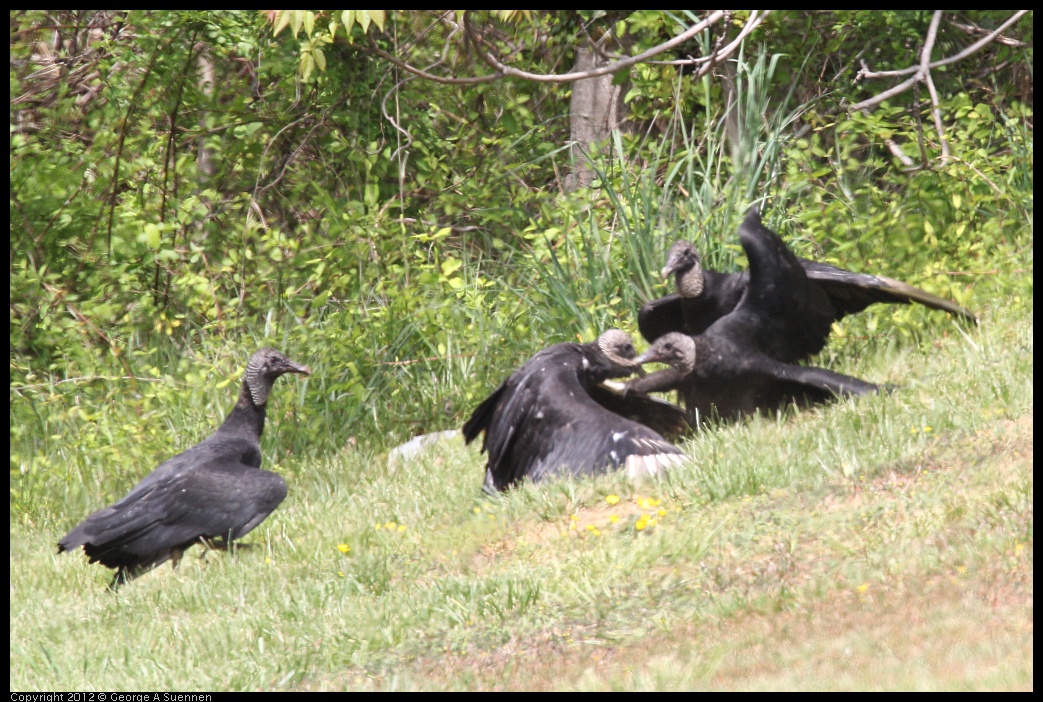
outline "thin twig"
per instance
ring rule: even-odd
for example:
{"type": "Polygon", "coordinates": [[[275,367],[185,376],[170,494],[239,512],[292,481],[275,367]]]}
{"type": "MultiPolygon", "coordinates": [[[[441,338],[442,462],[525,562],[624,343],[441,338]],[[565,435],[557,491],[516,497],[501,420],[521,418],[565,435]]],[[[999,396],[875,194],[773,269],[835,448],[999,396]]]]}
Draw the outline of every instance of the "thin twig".
{"type": "Polygon", "coordinates": [[[165,378],[149,378],[133,376],[118,376],[114,377],[104,376],[84,376],[76,378],[70,378],[54,382],[23,385],[12,385],[11,389],[16,392],[23,390],[40,388],[45,387],[51,387],[67,383],[80,382],[86,383],[100,381],[113,382],[111,381],[152,382],[161,382],[166,383],[171,381],[165,378]]]}
{"type": "Polygon", "coordinates": [[[438,356],[400,361],[394,361],[378,362],[377,365],[388,366],[404,366],[418,363],[445,359],[468,358],[472,358],[478,355],[473,353],[471,354],[457,354],[446,356],[438,356]]]}

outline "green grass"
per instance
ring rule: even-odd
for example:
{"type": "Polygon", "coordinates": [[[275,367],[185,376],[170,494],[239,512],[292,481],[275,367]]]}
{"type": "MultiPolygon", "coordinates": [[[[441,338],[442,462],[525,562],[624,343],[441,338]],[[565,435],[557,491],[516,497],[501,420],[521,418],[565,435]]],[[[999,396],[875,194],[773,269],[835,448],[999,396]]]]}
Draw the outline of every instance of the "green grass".
{"type": "MultiPolygon", "coordinates": [[[[722,116],[706,134],[684,134],[685,156],[630,160],[618,138],[614,164],[599,168],[601,189],[543,202],[544,216],[493,256],[440,232],[426,238],[433,259],[405,241],[402,272],[371,282],[292,325],[255,324],[256,336],[234,338],[224,329],[193,330],[168,342],[127,343],[126,374],[78,369],[68,383],[19,367],[11,390],[10,685],[13,690],[781,689],[1032,689],[1033,323],[1030,153],[996,167],[1012,179],[1002,199],[974,196],[973,216],[950,196],[974,179],[928,173],[917,188],[846,190],[806,168],[823,164],[787,149],[789,110],[769,111],[756,77],[772,67],[761,57],[746,84],[740,149],[730,154],[722,116]],[[797,251],[956,295],[983,318],[973,330],[921,308],[875,308],[840,323],[818,365],[899,388],[894,392],[703,432],[682,445],[692,459],[659,482],[634,485],[619,476],[528,485],[492,500],[481,495],[484,456],[454,440],[410,461],[388,466],[386,450],[411,435],[457,426],[502,377],[541,346],[618,326],[633,331],[638,305],[666,290],[655,274],[667,245],[679,235],[698,241],[709,265],[728,269],[736,258],[735,224],[749,204],[767,195],[766,218],[797,251]],[[105,588],[111,574],[78,554],[57,556],[55,541],[91,511],[117,499],[162,460],[208,436],[232,406],[244,357],[260,345],[276,345],[313,368],[313,376],[278,381],[262,443],[265,467],[287,478],[289,498],[234,554],[189,551],[178,570],[163,566],[113,594],[105,588]],[[921,236],[926,204],[947,236],[932,244],[921,236]]],[[[685,116],[676,114],[669,129],[685,129],[685,116]]]]}
{"type": "Polygon", "coordinates": [[[227,398],[211,397],[176,408],[160,403],[143,408],[160,420],[136,446],[108,404],[94,410],[98,435],[113,434],[112,452],[86,465],[74,440],[46,442],[49,476],[10,521],[11,690],[498,689],[1032,689],[1032,566],[1032,281],[981,285],[982,327],[968,330],[932,313],[917,342],[887,340],[885,331],[822,361],[843,372],[902,386],[896,392],[699,434],[683,446],[692,460],[659,483],[631,484],[619,476],[525,487],[491,500],[480,495],[483,457],[457,440],[394,468],[364,441],[335,450],[286,445],[298,420],[297,400],[311,387],[296,379],[280,380],[264,438],[266,466],[286,476],[291,494],[235,555],[191,549],[177,571],[165,565],[113,594],[104,587],[111,574],[78,554],[56,556],[55,541],[90,510],[112,501],[163,458],[205,436],[228,408],[227,398]]]}

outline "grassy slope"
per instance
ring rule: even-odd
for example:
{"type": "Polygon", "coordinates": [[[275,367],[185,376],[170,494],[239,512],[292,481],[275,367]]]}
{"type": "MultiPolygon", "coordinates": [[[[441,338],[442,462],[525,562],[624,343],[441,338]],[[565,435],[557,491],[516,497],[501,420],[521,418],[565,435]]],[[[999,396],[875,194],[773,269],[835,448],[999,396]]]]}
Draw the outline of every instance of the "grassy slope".
{"type": "Polygon", "coordinates": [[[630,485],[620,477],[522,488],[494,501],[479,496],[482,460],[474,449],[451,442],[420,460],[389,469],[383,457],[347,450],[278,466],[292,487],[287,503],[246,540],[254,546],[232,556],[191,551],[178,571],[163,567],[113,595],[104,589],[109,573],[80,557],[56,556],[53,544],[81,514],[82,502],[70,499],[66,514],[11,525],[11,685],[12,690],[404,689],[775,689],[1030,689],[1032,685],[1032,307],[1029,281],[1019,302],[1004,297],[985,307],[983,327],[963,333],[943,318],[934,319],[920,346],[871,343],[872,352],[839,362],[838,370],[904,386],[892,395],[844,402],[827,409],[705,433],[686,444],[693,461],[660,484],[630,485]],[[637,529],[642,514],[657,522],[637,529]]]}

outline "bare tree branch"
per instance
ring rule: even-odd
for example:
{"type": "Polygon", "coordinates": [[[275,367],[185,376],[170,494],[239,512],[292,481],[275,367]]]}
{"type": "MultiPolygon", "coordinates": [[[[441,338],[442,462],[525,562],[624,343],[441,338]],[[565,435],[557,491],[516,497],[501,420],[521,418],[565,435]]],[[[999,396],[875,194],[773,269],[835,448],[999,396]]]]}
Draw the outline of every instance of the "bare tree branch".
{"type": "Polygon", "coordinates": [[[910,157],[903,152],[900,146],[893,139],[887,138],[885,140],[885,144],[891,152],[902,164],[908,168],[914,168],[916,164],[910,157]]]}
{"type": "MultiPolygon", "coordinates": [[[[872,98],[858,103],[851,106],[849,110],[866,110],[879,104],[896,95],[903,93],[919,81],[919,74],[914,76],[893,87],[882,92],[872,98]]],[[[863,60],[863,66],[865,65],[863,60]]]]}
{"type": "Polygon", "coordinates": [[[943,13],[939,10],[933,14],[921,56],[921,69],[919,74],[925,82],[931,97],[932,113],[941,144],[943,164],[949,159],[950,152],[941,117],[940,100],[930,72],[930,57],[937,35],[937,30],[943,13]]]}
{"type": "Polygon", "coordinates": [[[716,11],[681,34],[638,55],[587,71],[558,74],[540,74],[523,71],[506,65],[479,48],[484,42],[476,34],[470,20],[471,11],[467,10],[464,15],[465,30],[475,47],[476,52],[480,58],[503,75],[539,82],[548,82],[565,83],[611,74],[664,52],[686,41],[720,20],[725,15],[724,11],[716,11]]]}
{"type": "Polygon", "coordinates": [[[735,51],[739,46],[744,38],[752,32],[764,19],[771,12],[769,10],[758,16],[758,12],[754,9],[743,28],[732,42],[719,51],[712,52],[709,58],[711,61],[692,76],[693,80],[699,78],[706,74],[715,65],[735,51]]]}
{"type": "Polygon", "coordinates": [[[649,61],[645,62],[654,65],[671,65],[678,66],[699,65],[709,63],[718,63],[722,59],[731,54],[745,37],[756,28],[771,11],[769,10],[758,16],[758,11],[754,10],[751,14],[743,28],[734,40],[726,46],[721,46],[725,38],[723,34],[719,38],[714,48],[709,55],[703,57],[665,61],[649,61]]]}
{"type": "MultiPolygon", "coordinates": [[[[941,145],[943,162],[952,158],[941,117],[940,99],[931,75],[931,69],[950,64],[965,58],[999,37],[1002,31],[1022,18],[1029,11],[1023,10],[1017,12],[993,32],[954,55],[935,62],[930,62],[930,55],[934,45],[941,16],[941,11],[936,11],[933,16],[917,66],[899,70],[875,72],[871,71],[865,61],[861,61],[862,68],[856,76],[856,80],[867,78],[893,77],[911,75],[907,80],[880,93],[873,97],[850,106],[849,111],[860,110],[868,115],[871,108],[894,96],[902,93],[922,81],[926,84],[931,98],[932,114],[941,145]]],[[[901,147],[889,138],[886,143],[893,154],[906,166],[914,166],[913,162],[902,152],[901,147]]]]}
{"type": "MultiPolygon", "coordinates": [[[[973,24],[963,24],[951,19],[948,24],[969,34],[986,35],[990,34],[989,30],[983,28],[973,24]]],[[[1009,37],[999,36],[995,40],[1000,43],[1008,46],[1019,47],[1023,47],[1028,45],[1026,43],[1009,37]]]]}
{"type": "Polygon", "coordinates": [[[425,69],[415,67],[380,48],[367,33],[371,51],[399,68],[424,79],[443,84],[470,85],[495,81],[507,76],[540,82],[554,82],[561,83],[578,81],[620,71],[636,63],[647,62],[662,65],[701,65],[701,69],[693,78],[704,76],[715,65],[735,51],[744,38],[758,26],[770,12],[754,10],[735,39],[724,48],[717,48],[708,56],[691,59],[668,61],[647,61],[652,57],[668,50],[690,39],[725,16],[725,11],[716,11],[681,34],[636,56],[621,58],[614,62],[588,71],[578,71],[562,74],[538,74],[515,69],[479,48],[484,42],[476,33],[470,22],[470,10],[464,13],[465,30],[481,59],[495,70],[491,75],[461,78],[435,75],[428,70],[444,62],[445,53],[441,59],[425,69]]]}
{"type": "MultiPolygon", "coordinates": [[[[1021,10],[1015,14],[987,36],[954,55],[928,65],[927,69],[933,69],[959,61],[976,52],[995,39],[1008,27],[1022,18],[1029,10],[1021,10]]],[[[875,72],[869,70],[863,61],[863,67],[855,79],[869,78],[894,77],[915,74],[922,70],[922,66],[917,66],[899,70],[875,72]]],[[[852,109],[861,109],[861,106],[853,106],[852,109]]]]}

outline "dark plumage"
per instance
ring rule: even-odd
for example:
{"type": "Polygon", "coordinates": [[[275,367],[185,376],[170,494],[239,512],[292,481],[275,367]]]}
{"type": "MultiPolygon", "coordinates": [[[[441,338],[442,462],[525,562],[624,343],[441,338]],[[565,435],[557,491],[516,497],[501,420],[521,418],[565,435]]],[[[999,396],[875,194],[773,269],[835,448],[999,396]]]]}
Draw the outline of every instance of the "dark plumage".
{"type": "Polygon", "coordinates": [[[271,349],[261,349],[249,358],[237,404],[221,426],[209,438],[162,463],[117,503],[93,513],[58,542],[59,553],[83,547],[91,563],[98,562],[117,571],[112,584],[113,588],[173,558],[175,567],[183,551],[194,544],[211,540],[225,544],[250,532],[282,502],[287,493],[286,482],[277,474],[261,470],[260,438],[265,420],[266,403],[275,379],[286,373],[310,374],[310,369],[271,349]]]}
{"type": "Polygon", "coordinates": [[[633,476],[655,474],[683,459],[683,453],[650,427],[605,408],[599,401],[614,405],[619,411],[677,430],[684,428],[684,413],[667,403],[649,404],[649,398],[621,398],[597,387],[603,380],[631,375],[635,369],[632,341],[624,331],[612,330],[603,333],[594,344],[560,343],[540,351],[518,369],[476,408],[462,430],[468,444],[484,431],[483,450],[489,454],[484,488],[488,491],[504,490],[526,477],[536,482],[551,476],[598,474],[624,468],[633,476]]]}
{"type": "Polygon", "coordinates": [[[637,358],[640,363],[660,362],[670,364],[668,368],[631,381],[627,385],[628,390],[641,393],[679,390],[693,426],[709,416],[729,421],[758,412],[769,413],[791,404],[801,407],[828,402],[841,396],[866,394],[878,391],[878,385],[822,368],[783,363],[746,347],[727,334],[717,334],[712,326],[706,333],[692,337],[673,331],[657,339],[649,350],[637,358]]]}
{"type": "MultiPolygon", "coordinates": [[[[862,311],[873,303],[909,304],[915,302],[962,317],[976,324],[978,320],[973,313],[952,301],[941,298],[897,280],[879,276],[851,272],[828,264],[792,257],[803,269],[811,289],[803,309],[786,311],[792,320],[807,314],[794,329],[796,335],[768,353],[778,360],[788,362],[803,360],[820,351],[826,343],[832,322],[862,311]]],[[[698,253],[693,244],[679,240],[669,250],[666,264],[662,270],[663,277],[674,275],[677,292],[646,304],[639,310],[638,323],[642,335],[650,342],[671,331],[694,335],[700,334],[737,306],[749,284],[750,272],[722,273],[702,269],[698,253]]]]}
{"type": "Polygon", "coordinates": [[[679,390],[693,424],[714,414],[727,421],[759,411],[769,412],[791,403],[803,405],[824,402],[841,395],[865,394],[879,390],[877,385],[827,370],[790,364],[776,359],[798,357],[809,350],[808,339],[824,339],[829,320],[817,313],[825,303],[825,292],[808,281],[804,269],[777,235],[762,225],[756,209],[749,213],[740,227],[740,240],[751,265],[743,296],[735,308],[692,337],[674,331],[659,336],[647,352],[634,360],[638,363],[665,362],[671,367],[628,382],[627,389],[640,392],[679,390]]]}

